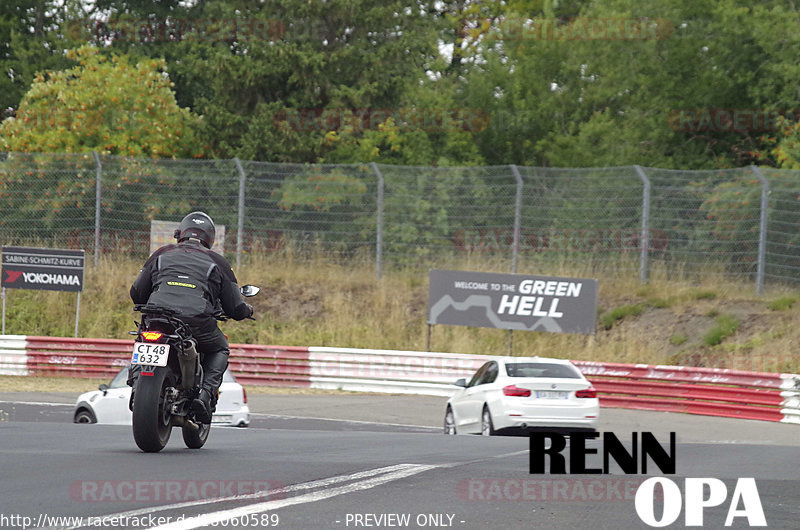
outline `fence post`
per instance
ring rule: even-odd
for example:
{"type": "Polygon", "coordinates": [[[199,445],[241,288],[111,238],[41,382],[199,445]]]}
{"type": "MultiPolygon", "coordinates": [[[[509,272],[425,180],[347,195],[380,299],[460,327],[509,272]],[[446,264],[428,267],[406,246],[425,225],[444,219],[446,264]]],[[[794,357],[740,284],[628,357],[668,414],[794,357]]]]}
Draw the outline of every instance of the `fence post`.
{"type": "Polygon", "coordinates": [[[240,268],[241,262],[241,256],[243,248],[244,215],[245,203],[245,193],[246,175],[239,159],[236,156],[233,160],[235,164],[239,174],[238,210],[237,230],[236,253],[236,264],[237,272],[240,268]]]}
{"type": "Polygon", "coordinates": [[[523,190],[523,180],[517,166],[512,163],[511,169],[516,181],[515,215],[514,220],[513,242],[512,255],[512,272],[517,274],[518,266],[518,259],[520,239],[521,223],[522,192],[523,190]]]}
{"type": "Polygon", "coordinates": [[[757,295],[761,295],[763,291],[765,271],[765,263],[768,215],[767,209],[768,207],[769,185],[768,181],[756,165],[751,165],[750,169],[757,177],[761,183],[762,188],[760,210],[760,218],[759,241],[757,262],[756,291],[757,295]]]}
{"type": "Polygon", "coordinates": [[[377,201],[376,224],[376,278],[380,281],[382,274],[382,255],[383,233],[384,194],[384,178],[376,163],[372,161],[371,166],[377,177],[377,201]]]}
{"type": "Polygon", "coordinates": [[[98,154],[96,151],[92,151],[93,156],[96,164],[96,196],[95,219],[94,250],[94,267],[98,266],[100,250],[100,229],[101,207],[102,173],[102,165],[98,154]]]}
{"type": "Polygon", "coordinates": [[[640,283],[647,283],[649,278],[649,225],[651,194],[651,184],[649,179],[641,166],[635,164],[634,167],[643,184],[642,221],[640,240],[641,251],[640,256],[640,283]]]}

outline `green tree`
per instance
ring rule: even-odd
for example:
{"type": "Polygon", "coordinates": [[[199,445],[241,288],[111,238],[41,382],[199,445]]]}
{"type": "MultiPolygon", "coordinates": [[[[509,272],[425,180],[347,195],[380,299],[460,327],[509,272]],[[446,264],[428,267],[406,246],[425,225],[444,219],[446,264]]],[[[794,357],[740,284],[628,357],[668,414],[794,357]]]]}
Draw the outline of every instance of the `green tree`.
{"type": "Polygon", "coordinates": [[[0,120],[4,111],[13,112],[32,83],[36,73],[40,71],[65,68],[70,63],[60,51],[68,47],[60,31],[62,23],[72,1],[58,2],[47,0],[9,0],[0,3],[0,120]]]}
{"type": "Polygon", "coordinates": [[[135,34],[110,31],[105,35],[113,48],[135,55],[165,58],[175,82],[178,101],[204,116],[203,134],[209,139],[212,156],[253,160],[315,162],[333,147],[324,141],[328,130],[301,127],[284,117],[300,112],[308,114],[334,108],[339,111],[395,108],[408,86],[424,75],[425,65],[438,56],[434,17],[399,0],[382,1],[358,0],[347,2],[308,2],[304,0],[268,0],[261,2],[214,0],[178,5],[150,14],[149,2],[107,0],[103,5],[110,14],[109,26],[127,17],[151,21],[154,31],[135,34]],[[174,28],[169,36],[156,30],[174,28]]]}
{"type": "Polygon", "coordinates": [[[49,43],[40,51],[30,35],[41,17],[50,21],[39,25],[46,39],[83,39],[134,59],[163,59],[168,67],[178,105],[205,117],[198,132],[209,143],[209,156],[289,162],[354,162],[367,148],[368,160],[397,164],[508,164],[551,166],[647,165],[674,168],[711,168],[761,164],[790,164],[794,133],[789,127],[676,127],[675,113],[707,109],[794,109],[800,70],[796,60],[800,47],[797,9],[783,1],[759,0],[743,6],[733,0],[677,0],[667,5],[657,0],[490,0],[398,1],[308,2],[304,0],[206,0],[197,2],[134,0],[46,1],[47,9],[37,9],[30,0],[0,8],[0,36],[8,36],[13,53],[2,63],[7,74],[13,60],[14,77],[0,80],[21,91],[60,46],[49,43]],[[380,119],[369,127],[351,128],[307,118],[330,111],[342,115],[405,110],[433,112],[462,109],[489,116],[484,127],[467,131],[413,129],[395,115],[396,134],[380,119]],[[606,35],[591,35],[587,23],[606,24],[606,35]]]}
{"type": "Polygon", "coordinates": [[[367,162],[417,166],[471,166],[482,165],[484,161],[474,141],[474,135],[488,126],[488,115],[483,109],[466,107],[459,99],[458,88],[449,78],[428,79],[408,90],[395,108],[374,110],[360,115],[348,114],[342,121],[344,126],[327,134],[324,140],[330,151],[325,155],[325,161],[332,163],[367,162]]]}
{"type": "Polygon", "coordinates": [[[85,152],[96,150],[104,154],[169,158],[201,156],[202,148],[195,132],[201,121],[187,109],[178,108],[170,88],[170,83],[163,61],[147,60],[133,64],[127,57],[114,55],[108,58],[93,47],[85,46],[66,54],[79,64],[71,69],[39,74],[21,103],[15,117],[4,120],[0,127],[0,149],[27,152],[85,152]]]}
{"type": "MultiPolygon", "coordinates": [[[[778,120],[781,127],[780,133],[769,138],[773,141],[774,147],[769,154],[776,158],[778,167],[795,170],[800,169],[800,121],[795,121],[784,118],[778,120]],[[776,140],[775,136],[779,136],[780,140],[776,140]]],[[[800,120],[800,110],[796,118],[800,120]]]]}
{"type": "MultiPolygon", "coordinates": [[[[111,212],[124,218],[120,224],[129,229],[133,226],[146,228],[150,218],[186,209],[185,193],[179,193],[192,178],[193,168],[164,164],[147,164],[146,158],[188,158],[202,155],[202,146],[196,132],[201,122],[199,118],[176,104],[163,61],[147,59],[135,63],[126,56],[107,56],[89,45],[68,52],[67,56],[78,64],[70,69],[39,74],[21,102],[15,117],[4,120],[0,126],[0,151],[14,152],[0,167],[0,201],[7,211],[0,226],[26,227],[13,232],[14,237],[28,237],[30,219],[37,219],[35,237],[45,238],[69,228],[79,235],[93,225],[93,203],[96,186],[96,166],[89,152],[97,151],[108,158],[104,161],[102,215],[107,217],[111,212]],[[131,196],[141,200],[131,213],[131,196]]],[[[204,189],[195,182],[192,192],[204,189]]]]}
{"type": "Polygon", "coordinates": [[[556,2],[541,11],[513,12],[509,6],[497,24],[488,30],[478,50],[483,59],[467,73],[469,99],[482,101],[496,124],[476,139],[487,162],[563,166],[592,166],[637,164],[681,168],[727,167],[774,159],[764,155],[764,132],[759,126],[736,130],[722,126],[680,129],[669,119],[682,110],[709,109],[757,109],[790,108],[799,77],[795,58],[800,50],[796,34],[797,12],[779,2],[761,1],[745,8],[732,1],[681,1],[668,4],[652,1],[607,0],[582,4],[563,17],[556,2]],[[590,22],[608,26],[605,33],[590,35],[586,28],[590,22]]]}

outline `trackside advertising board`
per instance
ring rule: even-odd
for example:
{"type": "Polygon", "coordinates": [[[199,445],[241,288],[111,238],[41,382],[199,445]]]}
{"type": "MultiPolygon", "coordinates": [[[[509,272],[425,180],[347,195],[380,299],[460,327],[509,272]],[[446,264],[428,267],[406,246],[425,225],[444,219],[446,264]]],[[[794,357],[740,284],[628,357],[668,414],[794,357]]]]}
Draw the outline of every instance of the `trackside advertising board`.
{"type": "Polygon", "coordinates": [[[440,324],[485,327],[514,330],[594,334],[596,325],[598,290],[598,280],[510,274],[501,274],[461,271],[431,270],[429,280],[429,309],[428,324],[440,324]]]}
{"type": "Polygon", "coordinates": [[[84,250],[70,250],[20,247],[2,247],[2,280],[0,284],[1,288],[47,290],[79,292],[83,290],[83,282],[85,258],[84,250]]]}

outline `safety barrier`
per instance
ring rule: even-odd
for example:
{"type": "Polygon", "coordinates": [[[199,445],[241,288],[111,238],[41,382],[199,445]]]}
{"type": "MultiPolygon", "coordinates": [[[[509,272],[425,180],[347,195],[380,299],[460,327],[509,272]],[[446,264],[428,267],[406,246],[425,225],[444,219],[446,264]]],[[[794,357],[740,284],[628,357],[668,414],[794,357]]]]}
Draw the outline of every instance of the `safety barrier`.
{"type": "Polygon", "coordinates": [[[450,397],[457,388],[452,385],[458,378],[470,378],[474,373],[490,356],[430,352],[410,351],[375,350],[340,348],[309,347],[312,388],[435,395],[450,397]]]}
{"type": "MultiPolygon", "coordinates": [[[[452,383],[459,378],[469,378],[479,366],[493,356],[429,352],[313,347],[295,347],[231,344],[230,368],[241,383],[246,384],[360,391],[449,396],[456,390],[452,383]]],[[[800,424],[800,375],[751,372],[709,368],[572,361],[597,388],[601,406],[610,407],[685,413],[800,424]]],[[[49,375],[87,377],[111,377],[128,362],[133,341],[113,339],[83,339],[10,335],[0,335],[0,375],[49,375]]]]}
{"type": "Polygon", "coordinates": [[[754,372],[709,368],[651,365],[634,365],[577,361],[573,361],[597,390],[601,406],[635,409],[665,411],[800,424],[800,375],[754,372]]]}

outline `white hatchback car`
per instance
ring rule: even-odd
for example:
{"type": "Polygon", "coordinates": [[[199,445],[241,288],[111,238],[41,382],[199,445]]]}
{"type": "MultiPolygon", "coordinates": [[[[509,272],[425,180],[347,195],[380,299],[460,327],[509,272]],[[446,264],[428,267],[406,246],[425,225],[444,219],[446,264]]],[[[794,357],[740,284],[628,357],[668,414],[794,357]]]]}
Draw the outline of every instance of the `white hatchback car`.
{"type": "Polygon", "coordinates": [[[599,401],[595,390],[590,383],[572,363],[567,360],[535,357],[499,357],[483,364],[468,383],[462,378],[454,383],[461,388],[448,400],[444,420],[444,434],[470,433],[486,435],[537,428],[565,430],[595,430],[599,412],[599,401]]]}
{"type": "MultiPolygon", "coordinates": [[[[114,377],[108,385],[102,384],[99,389],[81,394],[77,399],[73,422],[80,423],[123,424],[132,425],[132,414],[128,406],[132,389],[126,383],[129,369],[125,367],[114,377]]],[[[212,424],[247,427],[250,422],[250,413],[245,390],[236,380],[230,371],[226,370],[223,375],[223,379],[220,389],[219,400],[215,412],[212,417],[212,424]]]]}

